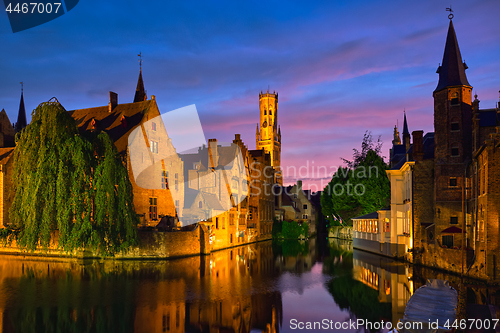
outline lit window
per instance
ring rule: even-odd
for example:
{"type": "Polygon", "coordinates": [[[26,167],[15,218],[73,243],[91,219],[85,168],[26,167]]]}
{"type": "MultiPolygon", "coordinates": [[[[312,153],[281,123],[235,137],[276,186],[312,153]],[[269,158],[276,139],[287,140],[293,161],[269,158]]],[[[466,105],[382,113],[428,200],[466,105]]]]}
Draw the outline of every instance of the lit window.
{"type": "Polygon", "coordinates": [[[158,142],[151,140],[150,143],[151,152],[157,154],[158,154],[158,142]]]}
{"type": "Polygon", "coordinates": [[[162,189],[169,189],[168,182],[168,174],[167,172],[163,170],[162,173],[162,189]]]}
{"type": "Polygon", "coordinates": [[[157,218],[157,198],[149,198],[149,219],[152,220],[156,220],[157,218]]]}

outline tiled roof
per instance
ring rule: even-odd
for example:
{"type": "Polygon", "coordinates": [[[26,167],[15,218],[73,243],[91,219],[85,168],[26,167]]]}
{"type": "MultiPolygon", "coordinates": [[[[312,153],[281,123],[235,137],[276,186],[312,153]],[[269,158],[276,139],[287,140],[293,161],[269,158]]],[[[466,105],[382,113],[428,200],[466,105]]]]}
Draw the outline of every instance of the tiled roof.
{"type": "Polygon", "coordinates": [[[11,148],[0,148],[0,165],[5,165],[13,155],[14,147],[9,147],[11,148]]]}
{"type": "Polygon", "coordinates": [[[378,219],[378,212],[371,212],[371,213],[356,217],[352,218],[352,220],[369,219],[378,219]]]}
{"type": "Polygon", "coordinates": [[[153,102],[152,100],[148,100],[136,103],[118,104],[111,113],[108,106],[99,107],[69,111],[70,115],[74,118],[81,132],[94,128],[107,132],[110,137],[114,142],[119,152],[126,151],[128,143],[128,135],[136,126],[140,124],[146,111],[150,108],[153,102]],[[91,124],[95,122],[94,126],[91,124]]]}
{"type": "Polygon", "coordinates": [[[452,21],[450,20],[449,28],[442,62],[437,71],[439,74],[439,81],[435,91],[438,91],[450,86],[458,86],[463,85],[470,86],[465,73],[466,65],[463,63],[457,39],[452,21]]]}

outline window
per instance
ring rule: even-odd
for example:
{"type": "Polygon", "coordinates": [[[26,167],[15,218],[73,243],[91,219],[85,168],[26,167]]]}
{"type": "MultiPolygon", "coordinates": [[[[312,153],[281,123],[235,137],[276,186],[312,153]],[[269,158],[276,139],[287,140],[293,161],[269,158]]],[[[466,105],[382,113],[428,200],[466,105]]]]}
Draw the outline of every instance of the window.
{"type": "Polygon", "coordinates": [[[307,209],[307,204],[304,204],[303,207],[303,209],[307,209]]]}
{"type": "Polygon", "coordinates": [[[167,173],[164,169],[162,172],[162,189],[169,189],[168,182],[168,171],[167,173]]]}
{"type": "Polygon", "coordinates": [[[264,115],[267,115],[267,110],[264,110],[264,115]]]}
{"type": "Polygon", "coordinates": [[[152,122],[152,131],[156,131],[156,123],[154,122],[152,122]]]}
{"type": "Polygon", "coordinates": [[[451,105],[459,105],[459,101],[458,92],[457,94],[456,92],[452,94],[451,99],[451,105]]]}
{"type": "Polygon", "coordinates": [[[453,246],[453,235],[443,235],[442,238],[442,245],[448,247],[448,248],[452,248],[453,246]]]}
{"type": "Polygon", "coordinates": [[[385,223],[385,227],[384,232],[390,232],[390,223],[386,221],[385,223]]]}
{"type": "Polygon", "coordinates": [[[449,186],[452,187],[456,187],[458,186],[457,179],[456,177],[450,177],[449,182],[449,186]]]}
{"type": "Polygon", "coordinates": [[[158,142],[151,140],[150,143],[151,152],[157,154],[158,154],[158,142]]]}
{"type": "Polygon", "coordinates": [[[221,225],[222,229],[225,229],[225,218],[223,217],[221,217],[221,225]]]}
{"type": "Polygon", "coordinates": [[[459,156],[459,149],[458,144],[454,144],[451,149],[451,156],[459,156]]]}
{"type": "Polygon", "coordinates": [[[272,115],[272,110],[270,108],[269,112],[269,115],[272,115]]]}
{"type": "Polygon", "coordinates": [[[175,173],[175,190],[178,190],[178,173],[175,173]]]}
{"type": "Polygon", "coordinates": [[[450,224],[458,224],[458,216],[451,216],[450,219],[450,224]]]}
{"type": "Polygon", "coordinates": [[[451,131],[458,131],[460,130],[459,123],[457,122],[452,122],[451,125],[451,131]]]}
{"type": "Polygon", "coordinates": [[[203,204],[202,201],[199,201],[198,205],[200,209],[203,208],[203,204]]]}
{"type": "Polygon", "coordinates": [[[157,198],[149,198],[149,219],[152,220],[156,220],[157,218],[157,198]]]}
{"type": "Polygon", "coordinates": [[[219,229],[219,218],[218,217],[214,218],[216,219],[216,229],[219,229]]]}
{"type": "Polygon", "coordinates": [[[301,218],[306,219],[308,218],[308,215],[307,214],[303,214],[303,217],[301,218]]]}

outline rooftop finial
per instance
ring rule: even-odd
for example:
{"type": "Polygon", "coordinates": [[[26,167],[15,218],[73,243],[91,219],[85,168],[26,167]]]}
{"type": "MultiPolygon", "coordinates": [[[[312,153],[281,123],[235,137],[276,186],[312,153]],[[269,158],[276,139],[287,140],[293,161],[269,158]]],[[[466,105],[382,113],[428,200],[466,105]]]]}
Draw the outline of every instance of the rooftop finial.
{"type": "Polygon", "coordinates": [[[140,66],[140,70],[142,70],[142,61],[143,63],[142,56],[142,52],[141,52],[138,54],[140,66]]]}
{"type": "Polygon", "coordinates": [[[451,7],[451,4],[449,8],[446,8],[446,11],[449,11],[450,13],[448,16],[449,19],[452,20],[454,16],[452,13],[453,11],[451,7]]]}
{"type": "Polygon", "coordinates": [[[21,91],[23,94],[23,82],[20,82],[21,86],[21,91]]]}

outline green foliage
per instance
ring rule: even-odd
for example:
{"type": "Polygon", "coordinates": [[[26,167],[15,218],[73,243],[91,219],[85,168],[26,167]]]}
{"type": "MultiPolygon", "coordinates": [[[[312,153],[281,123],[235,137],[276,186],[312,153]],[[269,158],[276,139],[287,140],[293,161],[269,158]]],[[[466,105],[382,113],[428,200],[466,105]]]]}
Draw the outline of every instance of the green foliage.
{"type": "Polygon", "coordinates": [[[283,221],[282,223],[282,227],[281,236],[285,239],[299,239],[300,236],[308,237],[308,229],[309,227],[307,223],[304,223],[300,224],[295,221],[283,221]]]}
{"type": "Polygon", "coordinates": [[[299,255],[307,255],[309,251],[309,241],[303,241],[288,239],[273,239],[272,244],[273,252],[274,256],[281,255],[285,256],[296,257],[299,255]]]}
{"type": "Polygon", "coordinates": [[[321,197],[322,213],[327,217],[330,226],[341,225],[340,222],[335,220],[334,216],[339,216],[343,218],[343,222],[352,226],[351,218],[378,210],[388,205],[390,201],[390,183],[386,174],[387,166],[380,154],[381,145],[380,138],[375,147],[371,135],[368,131],[363,138],[362,148],[361,152],[354,148],[353,161],[343,159],[348,166],[346,167],[339,167],[329,184],[325,188],[321,197]]]}
{"type": "Polygon", "coordinates": [[[87,248],[107,254],[112,254],[135,242],[137,238],[136,231],[137,219],[133,207],[132,189],[127,173],[112,141],[106,133],[80,135],[73,119],[58,102],[41,103],[33,112],[31,124],[24,129],[17,138],[14,160],[12,203],[10,210],[10,235],[19,246],[33,251],[39,246],[46,249],[50,244],[51,240],[57,237],[58,246],[66,251],[87,248]]]}

